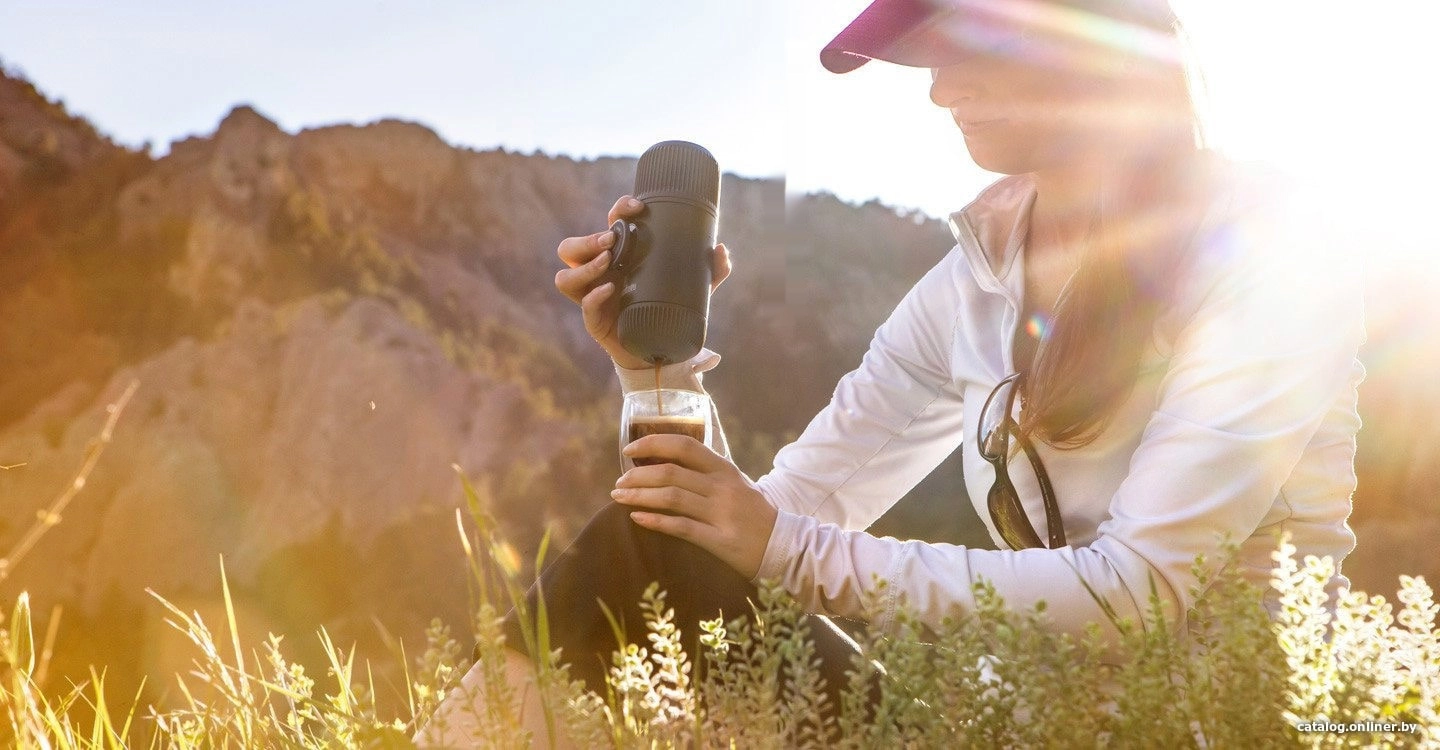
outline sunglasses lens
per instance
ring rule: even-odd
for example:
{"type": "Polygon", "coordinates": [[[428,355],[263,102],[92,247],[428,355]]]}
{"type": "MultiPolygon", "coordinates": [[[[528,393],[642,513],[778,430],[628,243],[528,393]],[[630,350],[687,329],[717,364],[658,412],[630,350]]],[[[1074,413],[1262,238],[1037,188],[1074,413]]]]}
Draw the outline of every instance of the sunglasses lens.
{"type": "Polygon", "coordinates": [[[989,511],[1000,535],[1012,549],[1023,549],[1042,546],[1011,485],[1007,481],[993,485],[988,497],[989,511]]]}
{"type": "Polygon", "coordinates": [[[979,422],[979,441],[978,449],[982,456],[988,460],[997,460],[1006,452],[1005,435],[1002,429],[1010,415],[1009,411],[1014,399],[1014,391],[1017,381],[1012,378],[1001,382],[991,394],[983,407],[979,422]]]}

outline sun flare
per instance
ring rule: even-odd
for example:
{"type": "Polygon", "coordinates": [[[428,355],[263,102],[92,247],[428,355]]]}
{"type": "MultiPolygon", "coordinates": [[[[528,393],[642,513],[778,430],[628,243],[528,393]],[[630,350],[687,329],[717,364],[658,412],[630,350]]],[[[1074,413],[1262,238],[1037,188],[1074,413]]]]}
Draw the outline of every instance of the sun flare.
{"type": "MultiPolygon", "coordinates": [[[[1384,218],[1429,215],[1427,177],[1440,170],[1440,142],[1433,137],[1433,95],[1423,81],[1436,69],[1431,38],[1440,10],[1412,0],[1382,0],[1364,5],[1289,0],[1174,0],[1173,5],[1185,27],[1194,65],[1205,83],[1200,102],[1208,145],[1236,159],[1262,161],[1294,175],[1321,205],[1334,205],[1350,242],[1360,243],[1371,265],[1383,272],[1399,267],[1430,279],[1440,288],[1440,228],[1426,223],[1384,218]]],[[[882,64],[868,65],[844,77],[827,73],[819,66],[816,53],[867,1],[825,2],[807,0],[793,10],[787,51],[790,97],[787,180],[791,192],[830,191],[848,200],[863,201],[878,194],[883,202],[942,217],[959,208],[996,176],[974,166],[949,115],[929,102],[927,71],[882,64]]]]}
{"type": "Polygon", "coordinates": [[[1395,266],[1427,274],[1439,284],[1440,230],[1426,224],[1385,217],[1426,216],[1433,191],[1427,179],[1440,164],[1440,151],[1433,136],[1434,88],[1421,82],[1434,68],[1431,34],[1440,15],[1433,5],[1389,0],[1359,6],[1334,3],[1265,2],[1249,3],[1184,0],[1175,3],[1189,34],[1206,86],[1205,125],[1213,146],[1236,158],[1267,161],[1296,176],[1317,201],[1334,206],[1337,213],[1356,219],[1348,228],[1373,266],[1383,271],[1395,266]]]}

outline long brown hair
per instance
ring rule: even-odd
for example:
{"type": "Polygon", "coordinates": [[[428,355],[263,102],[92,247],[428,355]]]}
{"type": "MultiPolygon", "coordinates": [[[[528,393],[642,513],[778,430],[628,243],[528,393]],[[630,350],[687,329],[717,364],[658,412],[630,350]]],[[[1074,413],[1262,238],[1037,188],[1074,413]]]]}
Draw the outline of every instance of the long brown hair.
{"type": "Polygon", "coordinates": [[[1154,137],[1133,153],[1120,183],[1104,186],[1078,271],[1058,301],[1052,325],[1025,380],[1026,397],[1019,428],[1057,448],[1078,448],[1095,440],[1128,396],[1137,380],[1141,358],[1159,315],[1171,304],[1177,280],[1183,273],[1199,212],[1190,211],[1200,186],[1195,169],[1197,149],[1204,144],[1189,70],[1184,61],[1182,33],[1177,23],[1173,30],[1174,55],[1141,63],[1156,67],[1144,72],[1153,88],[1154,137]]]}

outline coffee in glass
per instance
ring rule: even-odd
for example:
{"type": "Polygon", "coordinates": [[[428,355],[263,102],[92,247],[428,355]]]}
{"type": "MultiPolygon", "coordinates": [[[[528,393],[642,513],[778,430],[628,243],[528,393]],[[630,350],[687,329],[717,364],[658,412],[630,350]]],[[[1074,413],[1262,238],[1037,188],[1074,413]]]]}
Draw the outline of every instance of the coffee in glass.
{"type": "MultiPolygon", "coordinates": [[[[708,446],[712,427],[710,399],[706,394],[678,389],[656,389],[626,393],[622,410],[620,429],[620,445],[622,449],[631,442],[648,435],[661,433],[687,435],[708,446]]],[[[646,465],[664,462],[657,459],[631,459],[622,454],[622,467],[626,470],[636,465],[646,465]]]]}

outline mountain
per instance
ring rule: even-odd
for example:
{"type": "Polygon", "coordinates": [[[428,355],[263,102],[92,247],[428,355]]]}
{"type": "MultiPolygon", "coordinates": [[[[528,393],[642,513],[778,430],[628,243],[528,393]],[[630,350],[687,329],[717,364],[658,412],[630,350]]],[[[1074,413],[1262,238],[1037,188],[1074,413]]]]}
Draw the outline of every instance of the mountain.
{"type": "MultiPolygon", "coordinates": [[[[25,558],[4,560],[0,596],[29,590],[38,613],[61,612],[55,674],[80,676],[90,663],[109,665],[112,686],[184,669],[190,653],[145,588],[218,622],[222,556],[247,643],[273,630],[303,657],[314,659],[317,626],[382,658],[392,635],[415,647],[433,616],[465,632],[471,603],[454,514],[464,503],[455,467],[472,479],[521,559],[531,560],[546,527],[562,545],[603,501],[616,475],[617,385],[607,357],[587,338],[576,308],[552,287],[559,239],[603,228],[606,208],[633,182],[634,158],[583,159],[454,148],[421,124],[394,120],[285,132],[251,106],[235,107],[212,134],[175,143],[163,159],[116,144],[20,78],[0,75],[0,467],[0,540],[4,555],[76,476],[115,400],[133,381],[139,385],[82,491],[25,558]]],[[[827,401],[838,377],[858,364],[871,334],[908,289],[952,244],[942,222],[872,202],[856,207],[825,195],[786,198],[782,181],[723,177],[720,233],[735,258],[735,272],[713,299],[709,344],[725,361],[707,376],[740,466],[754,477],[827,401]]],[[[1389,570],[1384,541],[1425,533],[1437,514],[1437,440],[1403,443],[1389,423],[1433,437],[1433,426],[1370,417],[1434,413],[1440,395],[1397,377],[1370,386],[1357,512],[1363,543],[1352,570],[1389,570]]],[[[882,521],[882,531],[988,546],[960,486],[958,466],[948,461],[882,521]]],[[[1402,573],[1436,573],[1434,560],[1409,560],[1402,573]]]]}
{"type": "MultiPolygon", "coordinates": [[[[585,335],[577,310],[552,287],[559,239],[603,227],[605,209],[633,183],[634,159],[575,159],[453,148],[422,125],[392,120],[287,133],[250,106],[235,107],[210,136],[177,142],[160,160],[113,143],[21,79],[5,77],[0,89],[0,465],[19,465],[0,472],[0,549],[8,549],[73,477],[112,404],[131,381],[139,384],[86,487],[28,556],[8,568],[3,591],[30,590],[38,612],[64,607],[57,669],[76,674],[92,661],[132,675],[166,669],[177,649],[145,587],[202,612],[218,608],[221,555],[249,635],[273,630],[308,645],[318,625],[379,650],[376,622],[413,645],[434,615],[464,630],[469,600],[454,512],[462,503],[456,465],[481,488],[520,555],[529,560],[546,526],[561,544],[607,496],[616,473],[617,386],[608,359],[585,335]]],[[[857,363],[871,333],[908,288],[950,245],[941,224],[872,204],[856,208],[821,196],[786,206],[782,182],[724,176],[721,233],[736,258],[736,272],[714,299],[709,344],[727,359],[709,378],[740,462],[753,473],[825,403],[837,378],[857,363]],[[813,240],[790,243],[798,229],[813,240]]],[[[965,506],[943,485],[947,505],[965,506]]]]}

